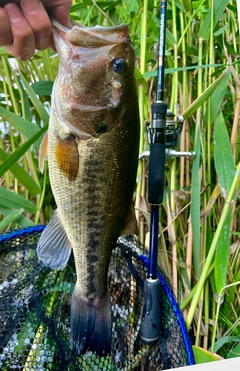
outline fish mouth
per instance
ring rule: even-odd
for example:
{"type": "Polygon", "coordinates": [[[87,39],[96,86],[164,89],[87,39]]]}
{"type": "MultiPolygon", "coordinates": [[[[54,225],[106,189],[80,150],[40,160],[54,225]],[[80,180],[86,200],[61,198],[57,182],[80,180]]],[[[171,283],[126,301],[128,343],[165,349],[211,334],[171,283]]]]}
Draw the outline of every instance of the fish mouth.
{"type": "Polygon", "coordinates": [[[57,20],[53,18],[52,22],[54,37],[54,41],[56,45],[58,43],[56,35],[62,37],[66,42],[70,42],[74,46],[86,48],[96,48],[104,46],[108,46],[118,44],[123,42],[128,39],[129,32],[129,28],[128,24],[124,24],[115,26],[108,27],[96,26],[90,28],[71,21],[73,27],[70,29],[61,25],[57,20]]]}
{"type": "Polygon", "coordinates": [[[82,130],[77,129],[84,126],[84,131],[91,135],[95,136],[107,131],[115,125],[110,123],[102,128],[99,124],[105,120],[105,116],[110,117],[109,121],[115,120],[119,112],[123,99],[123,92],[128,82],[127,77],[132,66],[131,61],[133,50],[130,44],[129,35],[129,26],[125,24],[111,27],[103,27],[97,26],[90,28],[72,22],[72,28],[70,29],[63,26],[57,21],[53,19],[52,26],[54,43],[60,60],[60,68],[59,73],[54,85],[54,89],[56,112],[60,120],[67,125],[68,128],[82,137],[82,130]],[[114,71],[112,62],[116,59],[125,60],[124,69],[118,73],[114,71]],[[97,125],[96,131],[92,122],[97,125]]]}

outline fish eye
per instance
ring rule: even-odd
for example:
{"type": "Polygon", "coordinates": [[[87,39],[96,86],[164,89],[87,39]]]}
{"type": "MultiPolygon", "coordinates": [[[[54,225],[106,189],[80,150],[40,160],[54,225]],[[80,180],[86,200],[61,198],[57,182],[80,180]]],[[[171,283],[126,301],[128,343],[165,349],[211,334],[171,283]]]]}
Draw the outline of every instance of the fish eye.
{"type": "Polygon", "coordinates": [[[127,65],[125,60],[122,58],[117,58],[112,61],[112,67],[114,72],[118,74],[123,72],[126,68],[127,65]]]}

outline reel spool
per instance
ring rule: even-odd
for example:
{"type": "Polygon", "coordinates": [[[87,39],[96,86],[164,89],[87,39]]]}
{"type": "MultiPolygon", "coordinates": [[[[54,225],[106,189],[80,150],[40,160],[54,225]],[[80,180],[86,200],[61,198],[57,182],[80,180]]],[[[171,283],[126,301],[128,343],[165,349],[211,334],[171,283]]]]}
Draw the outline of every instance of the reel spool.
{"type": "MultiPolygon", "coordinates": [[[[166,137],[165,148],[166,146],[165,160],[167,161],[174,157],[195,157],[195,151],[187,152],[177,151],[173,149],[179,142],[180,137],[184,122],[183,116],[179,115],[175,118],[175,115],[167,108],[166,120],[165,139],[166,137]]],[[[139,160],[148,159],[150,155],[150,150],[144,150],[139,156],[139,160]]],[[[151,137],[150,122],[146,122],[146,129],[148,137],[148,142],[151,143],[151,137]]]]}
{"type": "Polygon", "coordinates": [[[134,236],[119,238],[116,246],[113,250],[109,268],[108,285],[111,298],[113,323],[112,328],[112,347],[110,356],[100,358],[91,351],[79,356],[72,352],[70,345],[70,309],[71,295],[76,279],[73,257],[63,271],[53,271],[45,267],[38,260],[36,254],[36,245],[44,226],[37,226],[11,232],[0,237],[0,367],[1,371],[20,370],[29,371],[66,370],[77,371],[108,370],[114,371],[121,370],[161,370],[194,364],[192,349],[181,313],[170,288],[160,271],[158,275],[161,285],[160,304],[161,328],[161,334],[157,344],[147,345],[141,341],[139,333],[143,295],[143,283],[147,273],[148,261],[134,236]]]}

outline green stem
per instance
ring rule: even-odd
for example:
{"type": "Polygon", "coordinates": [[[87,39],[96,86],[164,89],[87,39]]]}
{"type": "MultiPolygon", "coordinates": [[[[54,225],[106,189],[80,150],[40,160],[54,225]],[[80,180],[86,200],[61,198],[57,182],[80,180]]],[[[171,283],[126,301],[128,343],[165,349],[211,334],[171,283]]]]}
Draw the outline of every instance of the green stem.
{"type": "Polygon", "coordinates": [[[202,321],[203,305],[203,300],[204,294],[202,290],[201,296],[199,302],[199,307],[198,305],[199,310],[197,322],[197,328],[195,340],[195,344],[196,346],[200,346],[201,344],[200,345],[201,328],[202,321]]]}
{"type": "MultiPolygon", "coordinates": [[[[187,71],[183,71],[182,76],[183,81],[182,82],[182,103],[181,112],[183,112],[187,107],[187,96],[188,98],[187,89],[187,77],[188,75],[187,71]]],[[[180,189],[182,189],[185,187],[184,176],[186,172],[185,169],[186,160],[183,156],[180,159],[180,189]]],[[[181,133],[180,142],[180,150],[182,151],[186,151],[186,125],[184,125],[181,133]]],[[[187,65],[186,52],[186,38],[182,38],[182,61],[184,66],[187,65]]],[[[181,34],[183,34],[186,29],[186,27],[184,30],[184,16],[182,12],[180,12],[180,18],[181,34]]]]}
{"type": "Polygon", "coordinates": [[[41,193],[41,197],[37,206],[38,211],[37,212],[35,218],[35,223],[37,224],[39,223],[40,215],[40,214],[42,207],[45,196],[46,191],[47,175],[47,166],[45,163],[44,170],[44,177],[43,188],[41,193]]]}
{"type": "Polygon", "coordinates": [[[19,115],[19,112],[17,104],[14,93],[12,81],[9,70],[9,63],[7,58],[6,57],[2,57],[2,61],[4,69],[6,79],[9,92],[12,106],[13,108],[14,113],[17,115],[19,115]]]}
{"type": "Polygon", "coordinates": [[[218,240],[223,228],[225,220],[228,214],[232,207],[233,199],[235,193],[239,182],[240,174],[240,164],[239,162],[231,187],[229,194],[225,203],[221,217],[211,245],[209,251],[204,267],[197,286],[196,292],[193,298],[189,311],[186,321],[186,325],[188,329],[190,328],[199,299],[205,282],[207,277],[210,266],[212,262],[218,241],[218,240]]]}
{"type": "Polygon", "coordinates": [[[205,285],[204,294],[204,327],[205,331],[204,338],[204,349],[207,349],[208,343],[209,325],[209,304],[210,306],[209,299],[209,280],[207,280],[205,285]]]}
{"type": "MultiPolygon", "coordinates": [[[[208,184],[211,184],[211,150],[212,146],[211,139],[212,125],[211,104],[211,98],[209,98],[207,114],[207,152],[208,174],[208,184]]],[[[214,0],[211,0],[210,4],[211,6],[211,26],[209,46],[209,64],[212,65],[214,64],[214,36],[213,32],[214,18],[214,0]]],[[[214,67],[210,67],[209,70],[209,86],[213,81],[212,75],[214,71],[214,67]]],[[[210,198],[211,190],[212,189],[208,188],[208,198],[210,198]]]]}
{"type": "MultiPolygon", "coordinates": [[[[172,0],[172,33],[175,40],[176,41],[173,46],[174,52],[174,68],[178,68],[178,53],[177,36],[178,38],[177,31],[177,18],[176,1],[172,0]]],[[[173,192],[176,188],[176,158],[174,158],[171,163],[171,190],[170,203],[171,207],[172,217],[175,217],[176,210],[176,206],[173,192]]],[[[178,72],[174,72],[176,73],[173,73],[172,84],[172,92],[171,103],[170,108],[174,114],[178,114],[177,103],[178,105],[178,72]]]]}
{"type": "Polygon", "coordinates": [[[181,34],[181,35],[178,42],[177,47],[179,48],[180,46],[183,41],[183,39],[188,30],[189,30],[190,26],[192,27],[193,21],[193,20],[195,17],[197,13],[198,13],[202,6],[205,1],[206,0],[202,0],[198,7],[192,14],[191,16],[189,12],[188,15],[188,20],[189,20],[185,28],[181,34]]]}
{"type": "Polygon", "coordinates": [[[45,67],[48,78],[49,79],[52,81],[54,80],[54,74],[52,66],[52,63],[50,61],[49,54],[49,50],[45,50],[41,52],[42,56],[43,56],[44,66],[45,67]]]}
{"type": "MultiPolygon", "coordinates": [[[[183,311],[188,305],[191,301],[195,293],[196,293],[197,287],[198,284],[196,284],[192,289],[191,291],[181,304],[180,307],[181,310],[183,311]]],[[[209,277],[209,276],[213,271],[215,267],[215,263],[213,263],[210,267],[210,268],[207,274],[207,277],[209,277]]]]}
{"type": "MultiPolygon", "coordinates": [[[[147,28],[147,21],[148,1],[144,0],[143,6],[143,10],[141,20],[141,37],[140,60],[140,71],[142,75],[145,71],[146,50],[147,28]]],[[[144,147],[145,120],[144,109],[145,91],[144,86],[145,85],[141,84],[138,89],[139,101],[140,126],[140,140],[139,151],[140,155],[143,151],[144,147]]],[[[142,161],[139,161],[137,180],[136,201],[138,202],[142,189],[143,167],[142,161]]]]}
{"type": "Polygon", "coordinates": [[[214,352],[215,338],[216,338],[217,326],[220,309],[220,307],[223,301],[223,292],[226,288],[239,285],[240,283],[240,281],[236,282],[235,282],[224,287],[223,287],[218,296],[217,301],[217,309],[215,318],[215,322],[213,334],[212,338],[211,349],[212,353],[214,352]]]}
{"type": "MultiPolygon", "coordinates": [[[[6,57],[2,57],[2,61],[5,73],[7,85],[11,101],[11,104],[13,108],[14,113],[19,116],[19,112],[17,102],[14,93],[12,81],[10,73],[10,68],[8,60],[6,57]]],[[[13,153],[15,150],[15,142],[12,128],[10,125],[10,136],[12,151],[13,153]]],[[[14,189],[15,193],[18,193],[18,183],[16,177],[14,180],[14,189]]]]}
{"type": "MultiPolygon", "coordinates": [[[[10,188],[11,186],[11,176],[9,171],[8,171],[4,173],[5,182],[5,186],[6,188],[10,188]]],[[[9,105],[7,103],[8,96],[7,85],[5,79],[3,79],[3,91],[5,99],[6,106],[9,111],[9,105]]],[[[0,149],[1,147],[4,151],[4,144],[1,136],[0,139],[0,149]]]]}

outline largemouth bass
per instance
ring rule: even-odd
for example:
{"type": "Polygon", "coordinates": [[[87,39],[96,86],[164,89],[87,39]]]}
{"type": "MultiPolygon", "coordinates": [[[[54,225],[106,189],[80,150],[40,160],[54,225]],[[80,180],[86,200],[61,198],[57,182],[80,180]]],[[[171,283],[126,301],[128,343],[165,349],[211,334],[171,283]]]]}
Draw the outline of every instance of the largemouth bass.
{"type": "Polygon", "coordinates": [[[54,269],[62,269],[67,264],[72,248],[74,256],[77,278],[71,302],[71,344],[79,354],[88,349],[94,351],[100,356],[111,352],[111,304],[107,287],[107,275],[111,251],[118,237],[123,233],[136,232],[132,200],[136,178],[139,140],[139,124],[138,103],[134,75],[134,50],[129,39],[128,26],[102,27],[87,28],[74,23],[72,29],[65,29],[56,22],[53,25],[54,41],[60,60],[60,66],[53,90],[51,113],[48,135],[44,138],[41,148],[40,161],[42,167],[47,150],[51,186],[57,205],[57,210],[40,238],[37,249],[38,258],[46,265],[54,269]]]}

